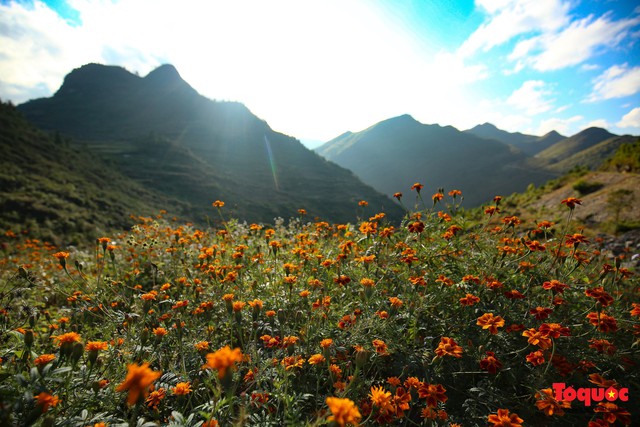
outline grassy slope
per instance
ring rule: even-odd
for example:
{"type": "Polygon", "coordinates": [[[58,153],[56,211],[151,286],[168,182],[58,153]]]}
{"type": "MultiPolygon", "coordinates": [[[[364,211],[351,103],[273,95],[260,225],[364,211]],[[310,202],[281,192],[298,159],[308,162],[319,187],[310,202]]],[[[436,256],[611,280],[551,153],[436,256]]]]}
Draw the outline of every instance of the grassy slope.
{"type": "Polygon", "coordinates": [[[49,135],[31,126],[13,106],[0,104],[0,230],[28,228],[32,236],[36,236],[60,243],[74,243],[80,239],[98,235],[105,230],[128,228],[132,223],[131,214],[145,215],[156,212],[161,208],[174,207],[173,212],[181,212],[182,205],[146,189],[120,174],[116,170],[85,151],[72,148],[69,142],[49,135]]]}

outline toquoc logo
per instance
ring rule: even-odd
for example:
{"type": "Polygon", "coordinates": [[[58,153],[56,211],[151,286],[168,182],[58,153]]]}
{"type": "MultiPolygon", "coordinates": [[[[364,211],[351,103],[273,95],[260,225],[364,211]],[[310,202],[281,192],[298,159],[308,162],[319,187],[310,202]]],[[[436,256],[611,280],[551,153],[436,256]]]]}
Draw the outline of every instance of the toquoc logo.
{"type": "Polygon", "coordinates": [[[564,400],[570,402],[576,399],[579,401],[584,402],[585,406],[591,406],[591,402],[600,402],[604,400],[612,402],[618,399],[624,402],[628,401],[628,388],[620,388],[619,390],[612,387],[605,389],[600,387],[588,388],[581,388],[575,389],[571,386],[567,387],[565,383],[553,383],[552,385],[555,395],[556,402],[564,400]]]}

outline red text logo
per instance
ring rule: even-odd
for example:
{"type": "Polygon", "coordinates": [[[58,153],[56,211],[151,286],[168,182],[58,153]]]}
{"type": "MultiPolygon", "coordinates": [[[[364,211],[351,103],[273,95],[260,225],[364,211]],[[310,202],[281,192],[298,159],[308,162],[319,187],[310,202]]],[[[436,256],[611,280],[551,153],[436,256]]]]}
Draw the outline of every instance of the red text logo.
{"type": "Polygon", "coordinates": [[[628,388],[620,388],[619,390],[612,387],[606,388],[579,388],[575,389],[571,386],[567,387],[565,383],[553,383],[552,387],[554,391],[556,400],[559,401],[565,400],[570,402],[576,399],[579,401],[584,402],[585,406],[591,406],[591,402],[600,402],[604,400],[612,402],[618,399],[624,402],[628,401],[628,388]]]}

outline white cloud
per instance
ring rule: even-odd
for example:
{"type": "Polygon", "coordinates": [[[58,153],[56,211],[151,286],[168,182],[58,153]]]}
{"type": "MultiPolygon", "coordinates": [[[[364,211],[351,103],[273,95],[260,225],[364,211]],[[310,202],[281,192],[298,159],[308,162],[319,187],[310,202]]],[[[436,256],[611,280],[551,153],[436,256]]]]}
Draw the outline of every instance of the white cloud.
{"type": "Polygon", "coordinates": [[[463,44],[460,49],[461,53],[466,56],[481,50],[485,52],[508,41],[521,34],[525,34],[535,31],[554,31],[567,24],[569,19],[568,15],[569,3],[558,0],[480,0],[475,3],[485,10],[489,16],[488,21],[481,25],[463,44]]]}
{"type": "Polygon", "coordinates": [[[513,92],[506,101],[506,103],[523,111],[528,115],[536,115],[550,110],[553,106],[552,104],[555,99],[549,99],[549,97],[552,93],[545,82],[540,80],[530,80],[524,82],[521,87],[513,92]]]}
{"type": "Polygon", "coordinates": [[[0,83],[4,94],[8,94],[15,102],[21,102],[31,97],[47,95],[59,86],[65,73],[76,67],[100,58],[99,51],[78,29],[71,27],[54,12],[38,1],[31,6],[17,3],[0,4],[0,13],[3,21],[0,27],[0,83]]]}
{"type": "Polygon", "coordinates": [[[596,64],[592,64],[586,63],[581,65],[580,69],[584,71],[591,71],[596,70],[600,68],[600,66],[596,64]]]}
{"type": "Polygon", "coordinates": [[[640,107],[636,107],[623,116],[622,118],[616,125],[621,128],[635,128],[640,129],[640,107]]]}
{"type": "Polygon", "coordinates": [[[585,117],[578,115],[565,119],[557,118],[552,118],[541,121],[535,133],[539,135],[544,135],[550,131],[554,130],[563,135],[572,135],[580,131],[581,129],[580,123],[583,123],[585,117]]]}
{"type": "Polygon", "coordinates": [[[636,17],[617,21],[610,19],[612,14],[608,13],[596,19],[591,16],[572,22],[569,26],[557,32],[545,32],[538,36],[521,41],[515,47],[508,58],[513,61],[522,61],[538,71],[549,71],[556,70],[579,64],[591,58],[597,53],[599,48],[606,47],[610,48],[618,45],[628,36],[631,29],[640,24],[640,17],[636,17]]]}
{"type": "Polygon", "coordinates": [[[583,127],[587,128],[592,127],[597,127],[607,129],[611,128],[610,127],[610,125],[607,120],[603,119],[597,119],[589,122],[583,127]]]}
{"type": "Polygon", "coordinates": [[[593,80],[594,85],[592,93],[587,97],[586,102],[593,102],[608,99],[626,97],[640,92],[640,66],[631,68],[626,64],[621,65],[614,65],[608,69],[599,76],[593,80]]]}

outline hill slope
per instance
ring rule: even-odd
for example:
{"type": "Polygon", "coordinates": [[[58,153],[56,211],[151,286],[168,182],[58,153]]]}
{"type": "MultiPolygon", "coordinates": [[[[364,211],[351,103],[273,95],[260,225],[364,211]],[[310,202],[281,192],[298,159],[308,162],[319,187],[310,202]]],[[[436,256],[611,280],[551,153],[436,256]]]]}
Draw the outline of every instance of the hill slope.
{"type": "Polygon", "coordinates": [[[130,215],[148,215],[157,212],[163,207],[171,206],[173,213],[180,213],[183,208],[180,203],[144,188],[121,174],[86,151],[72,148],[67,141],[59,137],[52,137],[30,125],[14,107],[3,103],[0,107],[0,229],[16,231],[27,228],[31,235],[60,243],[76,243],[82,238],[99,237],[101,231],[128,227],[133,224],[130,215]]]}
{"type": "Polygon", "coordinates": [[[60,132],[86,142],[90,150],[114,162],[122,172],[152,189],[182,200],[191,206],[190,215],[199,221],[211,214],[211,202],[217,199],[225,201],[232,215],[244,220],[269,222],[278,216],[287,217],[296,215],[299,208],[305,208],[310,215],[337,222],[354,221],[358,200],[370,202],[363,215],[375,214],[383,209],[392,220],[398,220],[404,212],[388,197],[380,194],[360,181],[349,171],[327,161],[310,151],[294,138],[275,132],[240,103],[212,101],[201,96],[181,78],[173,66],[163,65],[142,79],[119,67],[90,64],[73,71],[66,77],[62,86],[53,97],[31,101],[18,107],[28,119],[44,129],[60,132]]]}
{"type": "Polygon", "coordinates": [[[433,190],[443,186],[446,190],[461,189],[465,198],[465,206],[476,206],[499,194],[507,194],[523,190],[531,183],[540,184],[553,177],[553,173],[525,166],[526,155],[504,143],[462,132],[450,126],[429,125],[421,124],[407,114],[381,122],[363,131],[355,133],[347,132],[324,145],[316,150],[328,159],[352,170],[365,182],[385,193],[399,191],[406,192],[415,181],[423,183],[433,190]]]}

